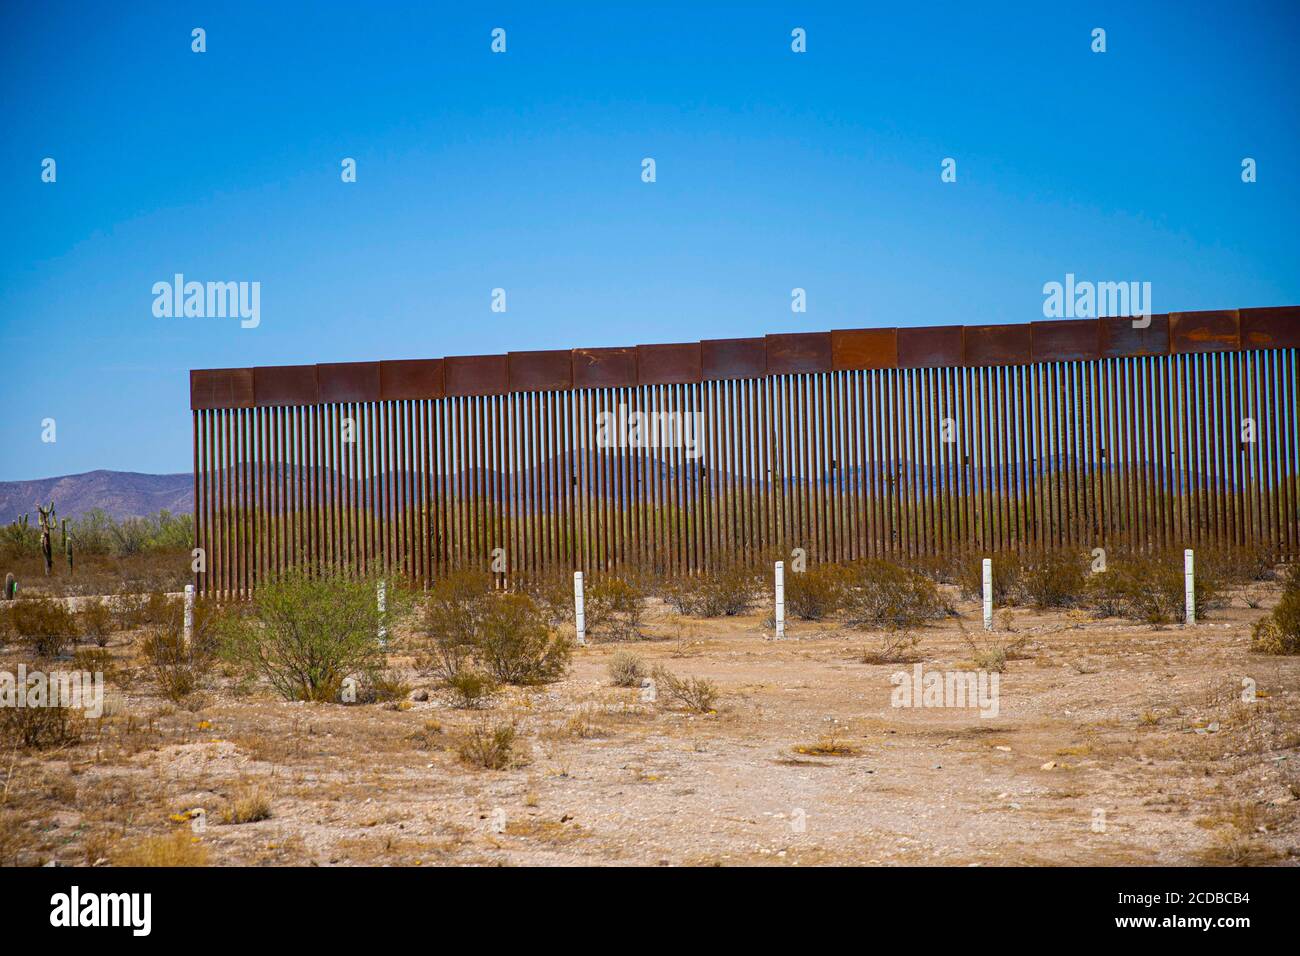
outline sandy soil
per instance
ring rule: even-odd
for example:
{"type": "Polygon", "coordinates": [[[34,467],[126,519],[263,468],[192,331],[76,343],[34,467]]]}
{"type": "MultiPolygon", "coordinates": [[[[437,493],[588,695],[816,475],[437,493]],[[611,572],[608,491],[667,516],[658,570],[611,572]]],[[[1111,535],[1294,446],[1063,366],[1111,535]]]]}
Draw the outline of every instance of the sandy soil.
{"type": "Polygon", "coordinates": [[[992,637],[978,630],[976,605],[956,601],[961,618],[921,629],[915,655],[926,672],[971,667],[963,626],[983,646],[1026,641],[1000,677],[999,714],[983,718],[975,708],[893,708],[891,675],[914,664],[862,662],[881,635],[793,622],[789,640],[773,641],[758,616],[704,621],[654,611],[652,641],[580,648],[566,680],[540,689],[507,689],[482,711],[456,710],[445,692],[415,681],[417,701],[359,706],[282,703],[260,692],[238,695],[228,679],[189,707],[176,707],[149,691],[142,671],[135,671],[98,734],[54,754],[1,754],[10,849],[6,863],[104,864],[125,844],[194,825],[185,814],[203,807],[207,825],[193,836],[213,864],[390,865],[485,864],[711,865],[922,864],[1297,864],[1300,857],[1300,660],[1248,654],[1249,626],[1276,601],[1276,587],[1255,585],[1263,606],[1251,610],[1240,597],[1193,629],[1094,620],[1081,613],[1007,612],[992,637]],[[715,713],[691,714],[637,690],[610,687],[606,667],[615,650],[630,650],[680,676],[709,678],[721,691],[715,713]],[[518,766],[502,771],[473,770],[458,759],[456,743],[471,726],[509,720],[519,729],[518,766]],[[272,816],[257,823],[223,824],[220,812],[250,786],[269,794],[272,816]],[[1242,702],[1242,678],[1254,680],[1258,699],[1242,702]]]}

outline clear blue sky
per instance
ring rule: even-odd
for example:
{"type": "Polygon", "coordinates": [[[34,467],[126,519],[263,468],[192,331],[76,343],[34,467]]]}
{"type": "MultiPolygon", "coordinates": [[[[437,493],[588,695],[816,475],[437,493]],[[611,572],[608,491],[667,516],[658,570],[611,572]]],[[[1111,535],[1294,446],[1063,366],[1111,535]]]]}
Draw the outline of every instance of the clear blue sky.
{"type": "Polygon", "coordinates": [[[1082,279],[1151,281],[1155,311],[1299,304],[1300,3],[726,4],[75,3],[5,4],[0,11],[0,398],[0,481],[107,468],[153,472],[189,470],[188,369],[629,344],[856,326],[1031,320],[1041,315],[1043,284],[1072,272],[1082,279]],[[242,330],[235,319],[154,318],[151,286],[180,272],[192,279],[261,282],[261,327],[242,330]],[[508,313],[489,311],[492,288],[507,289],[508,313]],[[808,312],[791,313],[790,289],[807,289],[808,312]],[[490,53],[490,31],[507,29],[507,54],[490,53]],[[191,53],[191,28],[207,29],[207,53],[191,53]],[[792,28],[806,28],[808,53],[790,52],[792,28]],[[342,158],[358,160],[358,182],[340,182],[342,158]],[[1257,159],[1259,182],[1242,184],[1240,162],[1257,159]],[[1107,29],[1107,53],[1090,52],[1092,28],[1107,29]],[[940,182],[942,158],[957,159],[957,183],[940,182]],[[641,182],[641,158],[657,160],[657,183],[641,182]],[[56,158],[57,183],[41,183],[43,158],[56,158]],[[57,420],[57,442],[41,442],[41,419],[57,420]]]}

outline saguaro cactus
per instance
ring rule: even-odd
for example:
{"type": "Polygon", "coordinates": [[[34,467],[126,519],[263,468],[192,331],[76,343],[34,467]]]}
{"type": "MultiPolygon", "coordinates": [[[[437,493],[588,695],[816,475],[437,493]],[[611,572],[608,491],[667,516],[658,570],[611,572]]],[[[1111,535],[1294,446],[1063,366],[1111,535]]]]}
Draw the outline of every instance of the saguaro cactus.
{"type": "Polygon", "coordinates": [[[8,601],[12,600],[16,597],[17,587],[17,582],[12,572],[6,574],[4,585],[4,600],[8,601]]]}
{"type": "Polygon", "coordinates": [[[73,540],[71,536],[65,535],[64,540],[64,547],[69,573],[72,574],[74,569],[73,540]]]}
{"type": "Polygon", "coordinates": [[[53,559],[52,554],[51,534],[56,525],[55,509],[52,501],[44,509],[38,502],[36,506],[39,513],[39,522],[41,531],[40,544],[45,566],[45,572],[47,576],[52,572],[53,559]]]}

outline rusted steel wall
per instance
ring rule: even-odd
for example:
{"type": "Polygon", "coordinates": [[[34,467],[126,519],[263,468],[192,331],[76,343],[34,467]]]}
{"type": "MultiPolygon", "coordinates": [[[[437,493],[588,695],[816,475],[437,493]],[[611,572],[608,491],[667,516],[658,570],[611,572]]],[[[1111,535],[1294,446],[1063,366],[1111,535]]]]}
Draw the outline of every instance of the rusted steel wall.
{"type": "Polygon", "coordinates": [[[191,372],[194,435],[196,542],[208,566],[195,580],[201,590],[246,595],[259,581],[291,565],[401,575],[425,583],[455,567],[504,568],[503,582],[560,571],[637,569],[665,575],[771,560],[803,547],[812,562],[1063,547],[1167,548],[1260,543],[1285,559],[1300,556],[1300,307],[1156,315],[1144,329],[1125,319],[1043,321],[1022,325],[845,330],[692,343],[381,362],[191,372]]]}

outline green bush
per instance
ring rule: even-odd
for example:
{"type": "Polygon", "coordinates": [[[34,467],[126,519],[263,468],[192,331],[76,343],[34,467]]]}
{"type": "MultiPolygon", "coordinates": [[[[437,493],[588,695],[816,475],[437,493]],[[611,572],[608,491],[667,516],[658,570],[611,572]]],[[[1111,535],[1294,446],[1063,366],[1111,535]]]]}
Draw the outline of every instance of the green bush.
{"type": "MultiPolygon", "coordinates": [[[[233,665],[264,681],[287,700],[337,701],[345,678],[370,679],[380,671],[385,657],[378,638],[379,619],[375,581],[346,579],[338,576],[312,577],[295,569],[264,583],[255,591],[248,614],[226,618],[220,629],[222,655],[233,665]]],[[[390,632],[400,615],[395,588],[388,591],[388,627],[390,632]]]]}
{"type": "Polygon", "coordinates": [[[78,613],[81,635],[101,648],[105,647],[113,630],[113,615],[107,603],[97,597],[85,602],[78,613]]]}
{"type": "Polygon", "coordinates": [[[500,594],[487,601],[473,653],[481,665],[498,682],[520,685],[533,685],[559,680],[567,670],[573,646],[567,637],[554,635],[540,618],[535,604],[528,596],[521,594],[500,594]]]}

